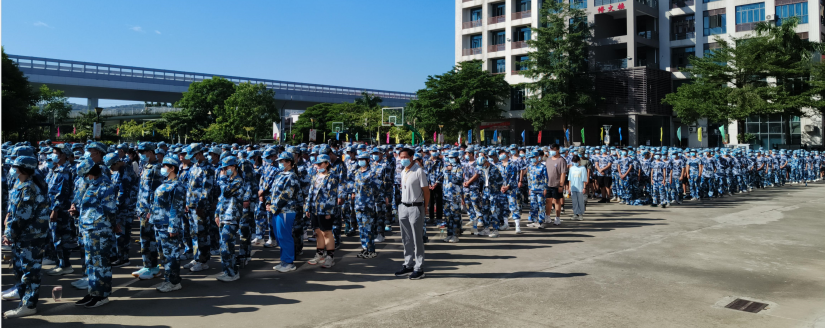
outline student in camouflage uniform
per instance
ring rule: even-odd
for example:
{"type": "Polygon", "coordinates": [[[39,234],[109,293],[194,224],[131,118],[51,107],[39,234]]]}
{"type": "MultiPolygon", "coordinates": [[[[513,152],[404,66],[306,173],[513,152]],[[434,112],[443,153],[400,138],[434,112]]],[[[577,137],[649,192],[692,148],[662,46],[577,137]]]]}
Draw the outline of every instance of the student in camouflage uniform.
{"type": "Polygon", "coordinates": [[[326,153],[329,151],[319,150],[321,154],[316,158],[315,165],[317,172],[310,183],[310,187],[304,207],[304,211],[311,220],[313,228],[317,234],[316,256],[307,262],[310,264],[321,264],[325,269],[334,265],[335,242],[332,230],[335,219],[339,184],[338,175],[331,171],[330,158],[326,153]]]}
{"type": "Polygon", "coordinates": [[[521,234],[520,223],[520,205],[518,201],[518,187],[521,183],[521,174],[522,168],[519,161],[512,162],[509,157],[507,151],[501,150],[499,156],[500,163],[498,167],[501,172],[504,182],[500,190],[504,201],[502,204],[503,231],[509,229],[508,219],[513,219],[517,234],[521,234]]]}
{"type": "Polygon", "coordinates": [[[194,259],[182,267],[193,272],[205,270],[209,268],[207,263],[211,256],[211,237],[208,232],[210,224],[209,214],[212,206],[212,199],[211,194],[213,187],[215,172],[204,154],[204,148],[200,144],[194,143],[189,146],[189,151],[185,156],[193,163],[188,172],[187,183],[186,206],[189,216],[190,235],[195,249],[194,259]]]}
{"type": "Polygon", "coordinates": [[[475,148],[469,146],[465,154],[465,162],[463,170],[463,180],[462,189],[464,206],[467,210],[469,222],[472,228],[471,232],[476,235],[477,231],[479,218],[482,218],[481,205],[481,195],[479,187],[479,175],[477,170],[475,154],[475,148]]]}
{"type": "Polygon", "coordinates": [[[383,182],[379,177],[381,173],[380,169],[375,169],[370,166],[370,154],[365,151],[356,156],[356,163],[359,168],[351,177],[353,180],[352,199],[356,216],[358,223],[362,251],[356,256],[360,258],[373,258],[377,255],[375,251],[375,239],[376,227],[376,208],[378,205],[381,192],[380,188],[383,182]]]}
{"type": "Polygon", "coordinates": [[[375,237],[374,242],[385,242],[385,236],[388,232],[381,228],[391,225],[387,213],[392,210],[390,201],[393,179],[394,166],[390,167],[388,162],[382,161],[383,150],[379,147],[374,147],[370,153],[370,169],[376,171],[376,178],[378,181],[378,192],[376,200],[373,204],[375,209],[375,219],[372,225],[373,237],[375,237]]]}
{"type": "Polygon", "coordinates": [[[21,317],[35,314],[38,300],[41,277],[41,267],[49,226],[50,203],[46,193],[48,187],[44,181],[35,179],[34,173],[37,167],[37,159],[29,156],[18,156],[12,163],[8,174],[10,182],[13,186],[9,197],[2,243],[6,246],[11,246],[12,258],[16,285],[2,293],[2,300],[22,300],[17,308],[5,312],[3,317],[8,318],[21,317]]]}
{"type": "Polygon", "coordinates": [[[143,142],[138,145],[142,164],[144,163],[140,180],[140,188],[138,193],[137,208],[138,217],[140,221],[140,251],[143,261],[143,268],[131,274],[143,280],[150,279],[161,275],[158,265],[158,247],[153,229],[149,223],[151,207],[154,200],[154,191],[162,184],[163,176],[160,174],[161,164],[155,156],[155,146],[148,142],[143,142]]]}
{"type": "Polygon", "coordinates": [[[547,171],[543,161],[541,159],[540,153],[533,151],[528,156],[531,163],[528,168],[528,180],[530,211],[530,217],[527,226],[538,228],[545,222],[546,212],[545,214],[546,201],[545,201],[547,185],[547,171]]]}
{"type": "Polygon", "coordinates": [[[103,161],[105,166],[112,171],[112,176],[111,180],[116,193],[117,207],[117,225],[121,227],[120,232],[115,234],[115,255],[112,263],[112,267],[123,267],[130,263],[129,256],[131,241],[131,236],[132,222],[135,216],[135,211],[139,186],[139,181],[131,167],[114,153],[105,155],[103,161]]]}
{"type": "Polygon", "coordinates": [[[227,282],[234,281],[240,278],[239,272],[237,272],[235,264],[235,247],[238,237],[238,227],[242,214],[243,206],[244,186],[242,174],[238,170],[239,162],[237,157],[229,155],[222,158],[217,179],[220,190],[218,202],[215,214],[215,223],[220,226],[220,246],[221,264],[223,272],[216,277],[217,280],[227,282]]]}
{"type": "Polygon", "coordinates": [[[77,194],[80,198],[74,202],[79,205],[78,209],[80,213],[79,226],[83,236],[83,243],[85,250],[86,274],[88,278],[88,294],[74,304],[91,308],[98,307],[108,303],[108,297],[112,290],[112,276],[110,260],[113,248],[113,232],[120,232],[116,222],[117,203],[115,189],[110,179],[103,174],[104,169],[87,157],[78,164],[77,174],[85,178],[85,185],[77,194]]]}
{"type": "Polygon", "coordinates": [[[652,197],[652,202],[651,206],[655,207],[661,205],[664,209],[668,204],[668,197],[666,189],[666,182],[668,163],[661,159],[662,153],[656,152],[653,156],[653,161],[649,163],[650,168],[649,175],[651,182],[650,189],[650,193],[652,197]]]}
{"type": "Polygon", "coordinates": [[[452,151],[447,154],[447,159],[443,171],[443,183],[444,201],[445,205],[444,212],[446,219],[447,237],[442,241],[452,243],[458,243],[461,232],[461,203],[462,187],[464,180],[463,167],[458,160],[460,155],[458,151],[452,151]]]}
{"type": "Polygon", "coordinates": [[[70,223],[72,218],[69,212],[74,191],[74,182],[72,177],[73,171],[68,160],[68,155],[71,151],[62,144],[56,146],[50,156],[53,170],[48,176],[48,195],[50,203],[50,220],[49,225],[53,244],[57,261],[55,268],[46,272],[49,275],[53,276],[62,275],[74,272],[70,260],[70,255],[71,249],[66,245],[70,242],[72,234],[70,223]]]}
{"type": "Polygon", "coordinates": [[[480,182],[483,189],[483,195],[481,203],[481,212],[484,219],[485,229],[477,234],[494,238],[499,236],[498,230],[501,212],[499,201],[501,190],[504,184],[504,179],[497,166],[487,159],[496,156],[496,152],[491,150],[486,156],[482,154],[477,160],[477,167],[480,177],[480,182]]]}
{"type": "Polygon", "coordinates": [[[297,174],[294,155],[290,152],[282,152],[278,158],[278,164],[280,172],[276,177],[271,189],[267,209],[273,217],[271,225],[275,230],[275,235],[281,248],[280,253],[280,263],[272,268],[275,270],[284,273],[296,270],[294,262],[296,256],[294,228],[297,215],[301,210],[298,204],[302,193],[300,179],[297,174]]]}
{"type": "Polygon", "coordinates": [[[160,173],[166,180],[155,190],[151,213],[150,224],[152,224],[155,235],[165,259],[165,281],[155,288],[161,292],[169,292],[181,289],[180,267],[179,258],[183,241],[183,220],[187,219],[184,212],[187,192],[178,175],[180,163],[174,156],[165,156],[160,173]]]}

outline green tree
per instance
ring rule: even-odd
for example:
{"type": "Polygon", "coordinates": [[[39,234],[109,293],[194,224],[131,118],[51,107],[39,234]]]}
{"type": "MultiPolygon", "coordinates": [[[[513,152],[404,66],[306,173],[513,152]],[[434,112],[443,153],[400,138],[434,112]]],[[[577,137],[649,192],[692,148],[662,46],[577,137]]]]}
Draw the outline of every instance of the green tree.
{"type": "Polygon", "coordinates": [[[8,58],[3,47],[0,51],[2,54],[2,132],[4,139],[15,137],[19,139],[25,138],[25,132],[32,127],[35,119],[31,114],[31,107],[37,103],[37,95],[31,88],[27,79],[12,60],[8,58]]]}
{"type": "Polygon", "coordinates": [[[592,36],[592,27],[588,25],[586,11],[573,7],[567,2],[559,2],[551,0],[545,0],[540,10],[540,23],[538,28],[531,28],[536,39],[526,41],[531,50],[528,54],[529,59],[522,64],[522,74],[535,82],[520,85],[527,92],[526,107],[523,117],[531,122],[535,129],[542,129],[554,118],[561,118],[565,127],[571,123],[577,122],[596,109],[597,102],[601,99],[595,93],[593,77],[589,74],[588,53],[588,43],[592,36]]]}
{"type": "Polygon", "coordinates": [[[52,90],[46,85],[41,85],[38,95],[38,101],[34,109],[39,121],[45,121],[52,125],[52,130],[51,134],[53,138],[56,132],[55,127],[57,123],[65,120],[68,116],[72,109],[72,107],[67,98],[62,90],[52,90]]]}
{"type": "Polygon", "coordinates": [[[220,113],[224,112],[224,107],[227,99],[233,95],[236,87],[234,83],[226,79],[215,76],[215,77],[198,82],[191,83],[187,91],[183,93],[181,100],[175,103],[175,107],[182,109],[178,112],[163,113],[163,118],[170,126],[174,134],[200,135],[211,124],[215,122],[220,113]]]}
{"type": "Polygon", "coordinates": [[[482,61],[477,60],[458,63],[452,70],[441,75],[429,76],[425,84],[425,88],[417,91],[417,99],[409,102],[408,121],[416,120],[416,126],[428,131],[439,131],[438,125],[444,125],[443,133],[452,133],[460,131],[466,131],[478,125],[483,121],[500,118],[502,111],[501,106],[509,95],[510,87],[502,75],[492,75],[482,69],[482,61]]]}
{"type": "Polygon", "coordinates": [[[272,124],[280,119],[275,99],[275,90],[267,89],[264,84],[241,83],[236,87],[235,91],[225,102],[223,109],[218,110],[218,122],[227,124],[231,134],[238,138],[248,138],[248,132],[253,131],[261,131],[261,134],[256,137],[261,138],[268,137],[268,133],[263,133],[263,131],[271,131],[272,124]],[[245,128],[253,128],[248,131],[245,128]]]}
{"type": "Polygon", "coordinates": [[[666,95],[663,103],[671,105],[679,118],[686,122],[695,122],[701,118],[707,118],[710,122],[727,124],[735,120],[739,122],[739,131],[743,131],[744,120],[751,115],[778,114],[800,116],[805,114],[802,109],[816,104],[809,91],[809,84],[805,82],[811,74],[811,56],[816,51],[822,51],[819,43],[801,39],[795,32],[799,18],[783,19],[782,25],[777,27],[767,23],[758,23],[754,34],[740,38],[732,37],[730,42],[716,36],[715,41],[720,47],[699,58],[690,58],[691,66],[681,69],[691,77],[690,83],[681,86],[676,92],[666,95]]]}
{"type": "Polygon", "coordinates": [[[374,108],[379,107],[380,103],[382,103],[383,99],[373,94],[370,94],[366,92],[362,92],[361,97],[355,100],[354,103],[368,108],[374,108]]]}
{"type": "MultiPolygon", "coordinates": [[[[374,137],[375,126],[380,125],[380,116],[376,121],[375,114],[378,110],[380,114],[380,109],[376,108],[371,109],[356,103],[323,103],[309,107],[305,112],[301,114],[300,118],[292,127],[292,134],[301,135],[308,140],[309,134],[309,130],[314,127],[320,133],[329,133],[333,131],[333,122],[342,122],[350,137],[351,141],[357,132],[362,139],[368,135],[361,135],[372,131],[374,137]],[[364,128],[364,118],[367,118],[368,126],[364,128]]],[[[319,133],[318,142],[322,139],[319,133]]]]}

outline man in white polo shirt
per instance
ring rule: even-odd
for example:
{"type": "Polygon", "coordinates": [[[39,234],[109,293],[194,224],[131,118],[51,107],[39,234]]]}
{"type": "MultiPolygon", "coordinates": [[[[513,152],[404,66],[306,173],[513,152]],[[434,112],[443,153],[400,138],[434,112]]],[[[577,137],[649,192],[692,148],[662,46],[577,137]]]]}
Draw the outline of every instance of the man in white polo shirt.
{"type": "Polygon", "coordinates": [[[399,223],[402,236],[402,243],[404,247],[404,263],[402,269],[394,274],[399,277],[409,275],[409,279],[416,280],[424,277],[422,266],[424,259],[424,245],[423,241],[425,213],[428,206],[429,192],[427,175],[419,165],[412,161],[415,151],[405,148],[400,151],[399,157],[402,168],[401,173],[401,202],[398,207],[399,223]],[[415,260],[415,265],[411,264],[415,260]]]}

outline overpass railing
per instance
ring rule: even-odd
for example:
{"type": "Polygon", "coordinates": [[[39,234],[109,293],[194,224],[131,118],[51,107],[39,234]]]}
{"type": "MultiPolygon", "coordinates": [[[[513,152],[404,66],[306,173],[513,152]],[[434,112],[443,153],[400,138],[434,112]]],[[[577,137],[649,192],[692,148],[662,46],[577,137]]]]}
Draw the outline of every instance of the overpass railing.
{"type": "Polygon", "coordinates": [[[363,91],[385,99],[400,99],[409,100],[417,98],[415,93],[399,92],[381,90],[324,85],[263,79],[248,78],[214,74],[208,74],[156,69],[65,60],[26,56],[14,55],[7,55],[25,73],[88,78],[102,80],[137,82],[173,85],[186,86],[193,82],[199,82],[217,76],[225,78],[237,84],[244,83],[263,84],[272,89],[291,91],[297,91],[354,96],[360,96],[363,91]]]}

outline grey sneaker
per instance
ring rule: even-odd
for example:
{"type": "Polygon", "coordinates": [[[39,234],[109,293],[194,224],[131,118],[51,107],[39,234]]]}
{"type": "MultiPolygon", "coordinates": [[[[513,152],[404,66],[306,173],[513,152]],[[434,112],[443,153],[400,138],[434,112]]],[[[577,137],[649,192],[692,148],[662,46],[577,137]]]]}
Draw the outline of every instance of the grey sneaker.
{"type": "Polygon", "coordinates": [[[325,259],[325,256],[316,253],[315,257],[307,261],[308,264],[315,265],[321,263],[323,263],[325,259]]]}
{"type": "Polygon", "coordinates": [[[329,268],[333,266],[334,264],[334,259],[330,256],[326,256],[324,261],[321,267],[324,268],[329,268]]]}

